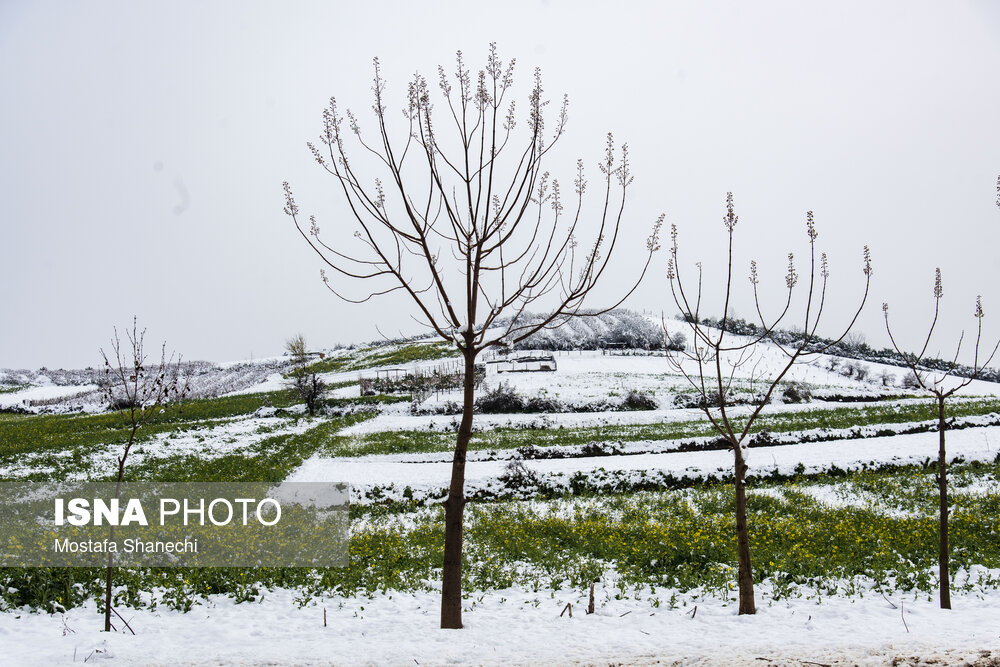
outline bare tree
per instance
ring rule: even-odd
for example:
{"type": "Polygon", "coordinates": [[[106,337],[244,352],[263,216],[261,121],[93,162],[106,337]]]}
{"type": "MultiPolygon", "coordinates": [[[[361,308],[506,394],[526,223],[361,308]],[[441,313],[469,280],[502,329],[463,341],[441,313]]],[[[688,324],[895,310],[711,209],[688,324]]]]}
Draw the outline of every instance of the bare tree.
{"type": "Polygon", "coordinates": [[[776,388],[795,363],[806,357],[820,353],[844,339],[856,321],[867,298],[872,270],[868,246],[864,248],[863,271],[865,278],[865,290],[857,310],[836,340],[825,342],[818,341],[816,333],[825,306],[829,269],[826,253],[816,256],[815,242],[818,235],[811,211],[807,213],[806,229],[809,240],[808,290],[802,312],[794,323],[802,328],[794,343],[781,343],[772,336],[779,325],[793,309],[793,292],[800,278],[790,252],[785,277],[786,298],[782,309],[773,319],[767,319],[763,313],[758,289],[759,279],[756,261],[751,261],[749,278],[752,285],[754,305],[760,324],[753,335],[736,336],[730,331],[733,300],[733,237],[737,223],[732,194],[727,193],[727,213],[722,219],[728,236],[727,268],[723,305],[717,329],[703,324],[702,307],[702,264],[697,263],[696,289],[687,291],[681,272],[676,224],[671,227],[671,244],[667,275],[674,301],[691,333],[691,347],[669,357],[674,369],[686,378],[699,398],[699,405],[713,427],[733,452],[738,566],[739,614],[754,614],[756,610],[746,503],[748,436],[776,388]],[[748,370],[750,387],[759,382],[762,389],[751,393],[741,400],[749,403],[749,414],[734,414],[734,381],[740,369],[748,370]],[[772,374],[758,373],[760,357],[758,345],[768,339],[783,353],[782,361],[772,374]]]}
{"type": "Polygon", "coordinates": [[[306,342],[303,334],[299,333],[286,341],[285,348],[292,360],[294,367],[287,376],[289,388],[305,403],[308,415],[314,415],[320,400],[327,389],[326,384],[320,379],[318,374],[308,368],[309,355],[306,342]]]}
{"type": "MultiPolygon", "coordinates": [[[[102,389],[110,410],[115,410],[120,414],[127,431],[127,438],[117,459],[117,471],[114,497],[118,498],[124,478],[126,462],[141,430],[154,414],[159,414],[168,402],[180,400],[186,393],[186,385],[180,379],[180,356],[174,362],[174,355],[166,356],[166,343],[162,346],[159,362],[152,366],[147,365],[147,354],[144,348],[145,329],[139,332],[135,317],[131,330],[125,329],[127,345],[123,346],[116,328],[111,342],[111,356],[101,348],[100,353],[104,362],[104,377],[102,389]]],[[[105,631],[111,632],[113,561],[113,553],[108,554],[105,588],[105,631]]],[[[114,538],[114,525],[109,528],[109,540],[114,538]]]]}
{"type": "MultiPolygon", "coordinates": [[[[561,186],[542,165],[564,133],[568,118],[566,98],[549,127],[540,71],[536,69],[522,125],[513,100],[514,61],[503,63],[491,43],[485,68],[473,75],[459,51],[454,75],[438,67],[441,108],[432,106],[431,87],[419,73],[410,81],[397,142],[384,97],[386,85],[376,58],[374,62],[374,133],[362,133],[359,120],[348,110],[346,124],[334,98],[324,113],[321,146],[307,144],[315,160],[335,179],[350,210],[355,246],[324,241],[312,215],[305,226],[287,182],[285,186],[285,209],[304,238],[335,276],[363,286],[361,295],[349,296],[323,273],[325,284],[345,301],[359,302],[394,292],[405,292],[418,314],[417,321],[457,347],[464,361],[463,412],[456,440],[445,518],[441,628],[462,628],[461,604],[465,462],[473,427],[476,358],[482,351],[500,344],[513,345],[541,329],[557,327],[575,315],[595,315],[618,306],[638,284],[638,280],[616,304],[599,311],[582,311],[584,300],[605,273],[619,240],[627,189],[632,181],[626,145],[618,153],[609,133],[601,166],[599,202],[585,213],[586,178],[582,159],[577,162],[572,199],[564,201],[561,186]],[[349,159],[346,144],[351,133],[370,163],[349,159]],[[590,222],[595,228],[590,244],[581,249],[577,235],[590,222]],[[386,177],[363,183],[372,164],[386,177]]],[[[640,281],[657,247],[658,221],[648,241],[640,281]]]]}
{"type": "Polygon", "coordinates": [[[937,404],[939,445],[936,480],[939,492],[939,551],[940,605],[942,609],[951,609],[949,562],[950,555],[949,536],[949,510],[947,476],[946,435],[946,400],[976,379],[993,358],[1000,346],[1000,339],[985,361],[980,357],[983,312],[981,297],[977,296],[974,316],[977,320],[977,332],[971,369],[967,369],[961,378],[954,374],[959,368],[958,359],[963,343],[964,331],[960,334],[954,357],[944,370],[932,370],[923,365],[939,317],[943,286],[940,268],[936,268],[933,288],[934,314],[922,347],[918,353],[903,352],[897,343],[889,323],[889,305],[883,302],[883,310],[887,331],[894,348],[911,371],[911,379],[920,388],[933,396],[937,404]]]}

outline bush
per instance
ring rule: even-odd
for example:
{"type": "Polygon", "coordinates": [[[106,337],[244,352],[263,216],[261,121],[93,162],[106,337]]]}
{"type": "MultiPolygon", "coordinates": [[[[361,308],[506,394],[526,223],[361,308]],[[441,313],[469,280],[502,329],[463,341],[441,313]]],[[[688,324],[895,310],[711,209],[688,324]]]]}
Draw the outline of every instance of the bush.
{"type": "Polygon", "coordinates": [[[286,350],[295,367],[286,377],[286,383],[298,398],[304,402],[309,415],[314,415],[319,402],[327,390],[327,386],[319,377],[315,369],[308,366],[309,356],[306,342],[302,334],[297,334],[286,341],[286,350]]]}
{"type": "Polygon", "coordinates": [[[288,381],[291,389],[295,392],[296,396],[304,402],[309,415],[315,414],[316,409],[321,398],[326,393],[327,387],[325,383],[320,379],[316,373],[311,373],[301,369],[297,369],[292,372],[288,381]]]}
{"type": "Polygon", "coordinates": [[[848,361],[843,366],[839,372],[842,375],[849,378],[854,378],[859,381],[865,381],[868,375],[869,371],[868,367],[860,363],[853,361],[848,361]]]}
{"type": "Polygon", "coordinates": [[[581,456],[586,457],[619,456],[624,453],[619,447],[609,443],[591,441],[583,445],[580,450],[581,456]]]}
{"type": "Polygon", "coordinates": [[[475,400],[475,407],[478,412],[489,414],[504,413],[517,413],[525,411],[525,400],[506,383],[502,383],[494,389],[488,391],[475,400]]]}
{"type": "Polygon", "coordinates": [[[525,466],[522,460],[518,459],[512,459],[505,467],[504,473],[498,478],[505,488],[515,492],[527,491],[528,492],[532,491],[538,486],[539,478],[535,472],[525,466]]]}
{"type": "Polygon", "coordinates": [[[621,409],[626,411],[653,410],[657,409],[659,406],[656,400],[651,395],[637,391],[633,389],[628,391],[621,404],[621,409]]]}
{"type": "Polygon", "coordinates": [[[920,383],[917,377],[913,371],[909,371],[903,378],[901,382],[902,387],[907,389],[916,390],[921,389],[920,383]]]}
{"type": "Polygon", "coordinates": [[[562,403],[555,399],[547,396],[540,395],[527,398],[523,403],[523,411],[530,413],[556,413],[566,411],[562,403]]]}
{"type": "Polygon", "coordinates": [[[794,381],[788,383],[782,393],[782,398],[784,403],[801,403],[811,401],[812,397],[812,388],[805,382],[794,381]]]}
{"type": "MultiPolygon", "coordinates": [[[[718,407],[722,404],[717,393],[709,394],[707,400],[698,392],[691,393],[686,392],[675,394],[673,400],[674,407],[681,408],[696,408],[701,409],[705,407],[718,407]]],[[[729,404],[735,404],[731,400],[729,404]]]]}
{"type": "Polygon", "coordinates": [[[134,402],[123,396],[115,396],[108,402],[108,411],[126,411],[134,407],[135,407],[134,402]]]}

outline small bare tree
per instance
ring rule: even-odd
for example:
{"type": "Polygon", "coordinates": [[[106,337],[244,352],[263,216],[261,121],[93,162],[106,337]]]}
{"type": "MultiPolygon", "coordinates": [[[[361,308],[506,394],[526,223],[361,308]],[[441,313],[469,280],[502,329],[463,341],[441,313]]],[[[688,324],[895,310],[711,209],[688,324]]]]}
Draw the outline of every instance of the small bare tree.
{"type": "Polygon", "coordinates": [[[293,370],[287,375],[289,388],[304,402],[309,416],[314,415],[320,400],[327,389],[326,384],[320,379],[318,374],[308,368],[309,355],[307,345],[303,334],[299,333],[286,341],[285,347],[294,365],[293,370]]]}
{"type": "MultiPolygon", "coordinates": [[[[118,412],[127,431],[127,438],[117,459],[117,471],[114,498],[118,497],[124,480],[126,463],[141,430],[149,421],[152,416],[161,412],[167,403],[179,401],[186,393],[186,384],[182,382],[180,374],[180,356],[175,361],[172,353],[168,359],[166,352],[166,343],[162,344],[160,359],[154,366],[147,365],[147,354],[144,346],[145,330],[139,331],[135,317],[131,330],[125,329],[127,345],[123,345],[116,328],[111,343],[111,355],[101,348],[100,353],[104,362],[103,393],[110,409],[118,412]]],[[[109,553],[107,561],[105,593],[105,631],[111,632],[113,561],[113,553],[109,553]]],[[[114,526],[110,526],[109,540],[114,538],[114,526]]]]}
{"type": "MultiPolygon", "coordinates": [[[[384,95],[386,85],[376,58],[373,90],[375,131],[364,135],[358,119],[348,110],[346,124],[333,98],[323,116],[322,148],[308,143],[314,158],[335,180],[349,208],[356,245],[323,241],[314,216],[303,222],[288,183],[284,183],[286,214],[292,217],[301,235],[337,276],[362,286],[362,294],[351,298],[322,274],[329,289],[348,302],[361,302],[393,292],[404,292],[419,314],[416,320],[456,347],[464,361],[463,412],[457,435],[445,517],[441,628],[462,628],[462,571],[465,459],[473,429],[476,357],[485,350],[501,344],[512,345],[545,328],[555,328],[576,315],[595,315],[618,306],[624,299],[606,309],[582,311],[584,300],[605,273],[618,242],[628,187],[632,182],[626,146],[617,158],[612,135],[608,135],[601,171],[599,200],[592,213],[585,213],[586,182],[582,160],[577,163],[572,200],[565,202],[560,184],[542,166],[563,134],[569,117],[565,98],[552,127],[547,124],[541,74],[536,68],[522,128],[513,100],[514,61],[504,64],[491,44],[485,68],[473,75],[459,51],[453,77],[439,67],[440,115],[432,103],[431,87],[419,73],[411,79],[396,142],[384,95]],[[349,159],[346,144],[352,133],[369,165],[349,159]],[[595,228],[590,245],[581,250],[576,236],[590,221],[595,228]],[[387,179],[362,183],[372,163],[387,179]]],[[[640,281],[657,247],[658,222],[648,241],[640,281]]]]}
{"type": "Polygon", "coordinates": [[[723,304],[718,329],[709,327],[702,321],[702,264],[697,264],[696,289],[688,291],[682,278],[676,224],[671,227],[671,244],[667,275],[673,299],[693,338],[689,348],[669,357],[672,366],[694,388],[700,407],[715,430],[733,451],[738,566],[739,614],[754,614],[756,609],[746,502],[748,438],[757,420],[776,388],[795,363],[806,357],[821,353],[844,339],[856,321],[867,298],[872,269],[868,247],[864,248],[863,268],[865,289],[857,310],[847,326],[834,341],[822,342],[817,339],[817,330],[825,305],[829,268],[825,252],[817,258],[815,244],[818,235],[811,211],[807,213],[806,229],[809,240],[808,288],[803,311],[795,323],[802,328],[795,343],[782,343],[772,337],[776,329],[792,309],[793,290],[799,282],[793,254],[789,252],[785,283],[786,296],[783,308],[772,320],[764,316],[758,290],[759,279],[756,261],[751,261],[749,278],[752,285],[754,304],[760,323],[753,335],[736,336],[730,331],[732,303],[736,298],[733,292],[733,239],[738,217],[735,213],[732,193],[727,193],[727,213],[722,219],[728,236],[727,269],[723,304]],[[731,414],[734,403],[734,381],[740,369],[748,370],[750,387],[759,382],[762,389],[749,395],[750,410],[747,416],[731,414]],[[769,374],[758,373],[760,359],[758,345],[768,339],[784,354],[781,364],[769,374]]]}
{"type": "Polygon", "coordinates": [[[883,302],[883,310],[887,331],[893,346],[911,372],[910,381],[934,397],[937,405],[938,419],[939,446],[936,479],[939,492],[939,550],[940,608],[951,609],[949,561],[950,557],[949,534],[949,510],[947,476],[946,433],[946,400],[976,379],[992,360],[1000,344],[1000,339],[986,359],[980,357],[983,312],[981,298],[977,296],[974,316],[977,321],[977,334],[973,354],[972,366],[966,369],[961,378],[955,374],[959,369],[958,358],[963,344],[964,332],[960,335],[954,356],[945,369],[931,370],[925,365],[926,357],[939,316],[943,287],[941,272],[937,267],[933,287],[934,314],[922,347],[918,353],[903,352],[894,336],[889,323],[889,305],[883,302]]]}

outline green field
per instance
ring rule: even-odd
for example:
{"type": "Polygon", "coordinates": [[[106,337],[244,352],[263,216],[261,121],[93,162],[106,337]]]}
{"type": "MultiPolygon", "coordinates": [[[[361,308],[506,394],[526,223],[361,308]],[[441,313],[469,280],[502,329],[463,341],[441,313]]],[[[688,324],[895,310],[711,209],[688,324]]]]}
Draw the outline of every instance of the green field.
{"type": "MultiPolygon", "coordinates": [[[[502,501],[470,504],[467,515],[465,585],[467,595],[516,586],[542,593],[568,588],[583,592],[593,580],[612,595],[642,596],[654,607],[705,596],[733,599],[735,548],[731,487],[707,484],[683,490],[615,494],[544,501],[502,501]]],[[[817,476],[757,486],[748,503],[757,581],[769,581],[767,603],[792,595],[821,599],[827,595],[903,591],[914,597],[930,598],[936,590],[936,488],[931,471],[910,467],[884,472],[855,474],[846,479],[817,476]],[[817,501],[809,491],[818,488],[848,499],[863,491],[869,501],[863,505],[831,505],[817,501]]],[[[199,603],[208,594],[220,593],[251,601],[275,586],[300,588],[303,600],[320,593],[348,595],[431,589],[440,572],[443,543],[443,509],[397,506],[354,506],[349,568],[318,570],[288,568],[140,569],[119,572],[119,604],[142,605],[140,592],[154,591],[152,603],[183,609],[199,603]]],[[[957,591],[980,592],[1000,585],[1000,464],[956,465],[952,529],[954,586],[957,591]],[[994,486],[990,494],[975,490],[986,480],[994,486]]],[[[0,569],[0,596],[7,605],[52,609],[52,602],[68,608],[100,593],[102,572],[92,569],[0,569]]]]}
{"type": "MultiPolygon", "coordinates": [[[[607,596],[641,596],[653,606],[684,604],[701,596],[734,599],[735,549],[732,490],[726,482],[690,479],[679,485],[653,475],[630,485],[579,476],[568,487],[538,491],[532,500],[482,496],[468,504],[464,577],[468,597],[514,586],[547,594],[565,588],[582,591],[597,580],[607,596]]],[[[928,598],[936,589],[937,528],[935,475],[929,466],[884,467],[880,470],[754,479],[749,507],[756,581],[763,583],[769,603],[787,596],[866,595],[897,590],[928,598]]],[[[304,417],[289,391],[189,401],[153,417],[141,433],[138,450],[155,438],[162,441],[155,454],[138,458],[127,469],[128,480],[280,482],[312,454],[348,456],[410,452],[449,452],[455,443],[453,431],[412,431],[343,436],[340,430],[373,417],[381,403],[410,400],[405,395],[325,400],[325,416],[304,417]],[[250,420],[257,409],[275,407],[274,418],[256,428],[255,439],[229,451],[213,452],[213,429],[250,420]],[[168,443],[180,437],[205,438],[205,450],[171,454],[168,443]]],[[[276,586],[296,588],[304,601],[319,593],[348,595],[432,589],[440,579],[443,527],[442,506],[386,495],[352,507],[351,567],[340,569],[134,569],[116,574],[118,604],[159,605],[187,609],[215,592],[250,601],[276,586]]],[[[119,415],[0,415],[0,467],[30,462],[30,471],[17,479],[108,478],[109,471],[94,468],[94,457],[119,448],[127,435],[119,415]]],[[[957,591],[976,592],[1000,586],[1000,462],[953,465],[952,563],[957,591]]],[[[532,429],[498,428],[474,434],[475,450],[683,439],[712,435],[705,420],[642,425],[532,429]]],[[[6,569],[0,569],[0,606],[59,610],[99,596],[102,572],[92,569],[6,569]]],[[[933,421],[933,403],[878,403],[807,409],[764,416],[757,426],[778,433],[817,429],[841,429],[933,421]]],[[[960,417],[1000,413],[1000,400],[976,399],[953,402],[948,414],[960,417]]]]}
{"type": "Polygon", "coordinates": [[[383,366],[395,366],[420,361],[454,358],[459,356],[454,344],[441,341],[436,342],[395,346],[373,346],[352,350],[345,354],[324,359],[309,364],[305,369],[310,372],[321,373],[331,373],[363,370],[383,366]]]}
{"type": "MultiPolygon", "coordinates": [[[[714,435],[711,425],[704,419],[687,421],[650,424],[614,425],[577,428],[547,428],[533,429],[498,427],[474,433],[469,450],[514,449],[527,446],[582,445],[593,442],[632,442],[650,440],[674,440],[714,435]]],[[[874,426],[936,420],[936,406],[929,400],[921,403],[900,405],[888,404],[854,405],[848,407],[820,408],[761,416],[754,426],[754,433],[765,429],[777,433],[817,429],[848,429],[865,425],[874,426]]],[[[333,443],[325,451],[332,456],[361,456],[375,454],[446,452],[454,448],[454,436],[451,432],[407,430],[356,435],[333,443]]],[[[953,402],[948,409],[948,417],[962,417],[1000,413],[1000,401],[992,398],[953,402]]]]}

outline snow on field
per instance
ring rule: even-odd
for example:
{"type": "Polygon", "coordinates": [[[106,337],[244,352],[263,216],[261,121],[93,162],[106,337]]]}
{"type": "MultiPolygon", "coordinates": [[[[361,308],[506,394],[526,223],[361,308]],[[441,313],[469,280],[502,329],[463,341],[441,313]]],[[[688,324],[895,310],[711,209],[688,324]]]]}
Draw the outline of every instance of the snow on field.
{"type": "MultiPolygon", "coordinates": [[[[633,388],[642,391],[660,388],[685,388],[690,387],[666,356],[631,356],[603,355],[598,351],[556,353],[557,371],[550,372],[490,373],[487,381],[492,385],[505,382],[524,394],[535,394],[544,390],[548,395],[570,400],[597,397],[601,391],[633,388]]],[[[882,373],[892,375],[896,384],[905,375],[906,369],[897,366],[847,359],[820,354],[806,357],[789,371],[784,380],[806,382],[815,386],[865,390],[868,394],[880,391],[882,373]],[[865,381],[846,376],[837,370],[831,370],[831,361],[839,369],[850,363],[868,370],[865,381]]],[[[732,372],[737,379],[774,377],[785,365],[788,357],[772,343],[760,343],[756,348],[752,360],[734,369],[730,364],[736,362],[738,355],[734,353],[724,355],[722,367],[726,375],[732,372]]],[[[961,393],[981,395],[997,393],[1000,388],[996,383],[974,381],[961,393]]],[[[685,358],[682,363],[687,372],[697,374],[697,364],[685,358]]],[[[745,337],[733,336],[734,345],[746,341],[745,337]]],[[[708,365],[706,371],[714,375],[713,366],[708,365]]]]}
{"type": "MultiPolygon", "coordinates": [[[[556,353],[557,370],[550,372],[498,372],[489,364],[486,380],[478,395],[505,384],[523,396],[554,399],[568,406],[619,402],[630,390],[652,395],[660,405],[660,410],[632,412],[603,411],[547,414],[542,419],[558,426],[581,426],[601,424],[643,423],[700,417],[700,413],[686,410],[671,410],[676,392],[691,392],[691,384],[662,356],[628,356],[604,355],[595,351],[556,353]]],[[[897,386],[905,370],[894,366],[819,355],[791,369],[784,380],[805,382],[813,387],[819,403],[824,395],[856,396],[874,399],[886,394],[913,393],[897,386]],[[836,370],[831,370],[831,359],[837,364],[849,363],[867,368],[867,378],[846,377],[836,370]],[[890,386],[883,386],[881,379],[884,373],[894,378],[890,386]]],[[[407,406],[401,405],[385,412],[375,420],[356,425],[344,434],[397,430],[441,429],[455,420],[453,415],[412,415],[406,413],[407,406]]],[[[784,354],[773,344],[760,344],[755,362],[734,369],[739,389],[761,391],[760,377],[773,377],[782,367],[784,354]]],[[[477,427],[532,425],[538,423],[539,415],[476,415],[477,427]]],[[[960,391],[961,395],[996,395],[1000,390],[997,383],[975,381],[960,391]]],[[[459,390],[431,396],[420,406],[424,409],[462,400],[459,390]]],[[[797,406],[782,405],[780,388],[773,397],[769,411],[816,408],[816,404],[797,406]]],[[[359,371],[324,375],[327,382],[357,380],[359,371]]],[[[431,368],[443,362],[439,360],[403,365],[406,369],[431,368]]],[[[685,359],[684,366],[688,373],[698,373],[695,363],[685,359]]],[[[341,389],[341,396],[357,395],[357,387],[341,389]]],[[[360,372],[363,376],[375,374],[378,368],[360,372]]],[[[946,384],[957,382],[953,377],[946,384]]]]}
{"type": "MultiPolygon", "coordinates": [[[[275,392],[289,388],[288,380],[280,373],[274,373],[258,383],[248,387],[224,394],[224,396],[232,396],[259,393],[275,392]]],[[[340,387],[328,391],[325,396],[332,398],[357,398],[359,394],[358,386],[354,386],[340,387]]],[[[344,374],[322,374],[322,378],[324,382],[331,383],[330,376],[344,374]]]]}
{"type": "MultiPolygon", "coordinates": [[[[696,408],[662,409],[634,411],[606,411],[584,412],[499,414],[475,414],[473,430],[481,432],[500,427],[525,428],[572,428],[617,425],[640,425],[694,421],[704,421],[704,412],[696,408]]],[[[357,423],[339,431],[338,435],[350,436],[392,431],[455,431],[461,415],[413,415],[408,413],[406,404],[400,403],[387,406],[373,419],[357,423]]],[[[834,404],[817,402],[792,404],[775,403],[767,406],[766,415],[789,413],[827,408],[848,407],[852,404],[838,403],[834,404]]],[[[926,404],[927,398],[880,401],[879,406],[899,406],[919,404],[926,404]]],[[[746,405],[737,405],[726,409],[730,416],[737,417],[749,414],[755,407],[746,405]]],[[[353,388],[344,388],[347,392],[353,388]]]]}
{"type": "MultiPolygon", "coordinates": [[[[846,469],[856,469],[864,465],[920,463],[937,455],[938,435],[933,432],[915,434],[753,448],[748,450],[750,473],[776,471],[791,475],[801,463],[807,473],[827,470],[833,465],[846,469]]],[[[450,478],[451,463],[449,454],[408,454],[404,455],[376,455],[352,458],[313,456],[292,473],[285,481],[304,482],[346,482],[352,486],[352,500],[359,501],[363,491],[375,487],[395,486],[398,491],[408,486],[416,493],[432,494],[446,487],[450,478]]],[[[677,477],[701,478],[710,475],[728,474],[732,467],[732,453],[720,450],[611,456],[583,457],[522,461],[525,467],[541,476],[567,476],[577,472],[589,473],[599,470],[629,473],[644,471],[665,471],[677,477]]],[[[950,432],[948,436],[948,452],[951,459],[961,457],[969,461],[990,461],[1000,453],[1000,427],[982,427],[950,432]]],[[[466,492],[470,495],[477,490],[495,487],[508,464],[507,460],[476,460],[470,457],[466,465],[466,492]]]]}
{"type": "MultiPolygon", "coordinates": [[[[678,421],[697,420],[703,417],[703,413],[693,409],[669,409],[630,412],[612,411],[586,412],[509,414],[480,414],[475,416],[474,430],[483,431],[498,427],[524,428],[529,427],[580,427],[602,425],[646,424],[678,421]]],[[[396,404],[387,407],[375,418],[354,424],[340,431],[338,435],[350,436],[391,431],[454,431],[461,415],[408,415],[406,404],[396,404]]]]}
{"type": "Polygon", "coordinates": [[[672,610],[632,598],[614,599],[614,592],[598,589],[596,613],[587,616],[585,594],[576,591],[538,592],[507,590],[475,595],[466,602],[463,630],[438,629],[439,593],[378,594],[373,597],[318,599],[300,607],[292,590],[265,591],[262,601],[238,604],[219,595],[185,614],[164,609],[121,609],[136,635],[98,632],[103,623],[93,603],[59,614],[21,612],[0,614],[0,650],[4,664],[24,666],[92,663],[102,665],[525,665],[676,664],[693,665],[800,664],[882,665],[916,656],[943,664],[968,664],[985,656],[1000,657],[1000,595],[954,597],[952,611],[942,611],[925,598],[883,597],[770,600],[766,583],[758,586],[758,614],[738,617],[734,604],[708,599],[672,610]],[[573,604],[573,615],[559,615],[567,603],[573,604]]]}
{"type": "MultiPolygon", "coordinates": [[[[205,459],[217,458],[237,450],[252,447],[263,439],[276,436],[302,433],[317,425],[316,421],[308,419],[290,420],[285,418],[249,416],[212,423],[207,423],[182,431],[156,434],[148,440],[140,440],[131,450],[129,458],[130,465],[139,465],[145,460],[196,454],[205,459]]],[[[117,458],[121,453],[119,447],[106,447],[90,454],[88,464],[79,468],[78,478],[110,473],[117,468],[117,458]]],[[[0,477],[9,478],[21,477],[33,472],[53,472],[52,468],[38,462],[52,456],[51,452],[44,451],[37,454],[26,454],[8,466],[0,466],[0,477]]],[[[74,457],[72,450],[60,453],[65,457],[74,457]]]]}
{"type": "Polygon", "coordinates": [[[69,385],[65,386],[47,385],[31,386],[15,392],[0,393],[0,407],[5,407],[29,405],[34,401],[46,401],[63,398],[68,398],[88,394],[99,389],[96,385],[89,384],[87,385],[69,385]]]}
{"type": "MultiPolygon", "coordinates": [[[[205,459],[219,458],[236,450],[252,447],[263,439],[276,436],[303,433],[316,425],[315,420],[305,419],[291,420],[281,417],[270,417],[250,416],[192,428],[186,431],[156,434],[151,440],[140,442],[134,449],[134,465],[148,458],[157,459],[171,456],[196,454],[205,459]]],[[[107,466],[113,464],[115,452],[104,452],[107,466]]]]}
{"type": "MultiPolygon", "coordinates": [[[[823,505],[837,508],[846,507],[859,507],[894,517],[915,517],[927,514],[928,509],[932,510],[936,518],[938,512],[936,505],[930,508],[911,507],[907,509],[887,505],[884,498],[849,482],[837,484],[804,484],[796,487],[794,492],[806,494],[823,505]]],[[[952,498],[957,494],[985,496],[989,494],[1000,495],[1000,482],[987,479],[969,480],[949,477],[949,494],[952,498]]],[[[751,493],[767,495],[780,499],[784,497],[783,489],[772,487],[770,488],[752,489],[751,493]]]]}
{"type": "MultiPolygon", "coordinates": [[[[658,394],[691,388],[666,357],[649,355],[623,356],[592,351],[554,352],[558,370],[551,372],[519,372],[498,373],[490,363],[485,389],[507,384],[524,395],[544,395],[568,403],[577,404],[606,400],[613,395],[622,395],[630,390],[658,394]]],[[[884,389],[881,379],[883,375],[891,376],[893,385],[886,389],[898,391],[898,383],[905,374],[905,369],[895,366],[816,354],[796,365],[784,378],[789,381],[799,381],[845,393],[877,394],[884,389]],[[838,372],[849,364],[867,370],[867,379],[859,380],[838,372]]],[[[363,376],[372,376],[390,370],[425,372],[438,368],[458,368],[456,359],[432,359],[321,375],[327,383],[352,382],[363,376]]],[[[764,343],[757,346],[753,360],[735,369],[735,378],[746,381],[750,378],[772,377],[782,368],[787,358],[774,344],[764,343]]],[[[280,375],[274,375],[259,383],[235,393],[270,391],[283,387],[280,375]]],[[[997,384],[975,381],[963,393],[982,395],[996,393],[1000,388],[997,384]]],[[[430,403],[460,399],[460,393],[454,392],[430,399],[430,403]]],[[[724,358],[723,369],[728,374],[732,369],[729,364],[737,358],[733,353],[724,358]]],[[[336,350],[330,353],[331,357],[353,354],[350,350],[336,350]]],[[[685,359],[684,366],[690,372],[696,372],[694,362],[685,359]]],[[[734,345],[747,341],[746,337],[732,336],[734,345]]],[[[486,361],[491,357],[485,354],[479,361],[486,361]]]]}
{"type": "Polygon", "coordinates": [[[224,394],[224,396],[230,396],[277,391],[286,388],[287,384],[281,373],[274,373],[257,383],[242,389],[237,390],[224,394]]]}

